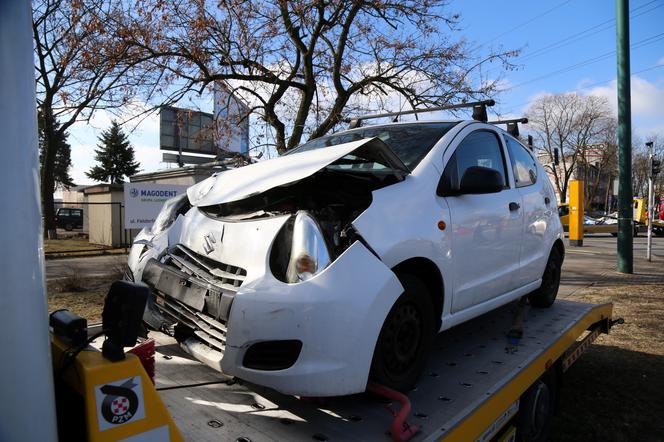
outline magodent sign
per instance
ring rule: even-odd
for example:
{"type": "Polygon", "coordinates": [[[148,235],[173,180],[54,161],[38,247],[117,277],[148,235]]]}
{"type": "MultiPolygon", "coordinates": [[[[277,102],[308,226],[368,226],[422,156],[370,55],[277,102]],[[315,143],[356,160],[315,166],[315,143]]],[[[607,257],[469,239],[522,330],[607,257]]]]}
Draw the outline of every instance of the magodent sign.
{"type": "Polygon", "coordinates": [[[153,223],[165,201],[186,192],[188,186],[180,185],[159,184],[147,183],[124,183],[124,202],[125,206],[124,217],[125,228],[132,229],[146,227],[150,227],[153,223]]]}

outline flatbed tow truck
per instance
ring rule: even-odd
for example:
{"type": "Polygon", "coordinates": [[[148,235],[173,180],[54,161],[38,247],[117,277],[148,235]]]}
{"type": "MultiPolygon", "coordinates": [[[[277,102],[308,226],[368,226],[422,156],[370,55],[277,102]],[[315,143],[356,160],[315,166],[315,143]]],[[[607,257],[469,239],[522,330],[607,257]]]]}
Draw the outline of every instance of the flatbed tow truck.
{"type": "Polygon", "coordinates": [[[368,393],[336,398],[303,398],[285,395],[223,375],[194,360],[182,350],[174,339],[162,333],[151,333],[150,337],[156,341],[156,390],[185,440],[254,442],[265,441],[360,441],[365,440],[472,441],[540,440],[536,434],[548,425],[559,396],[563,374],[600,333],[608,333],[613,324],[622,320],[612,320],[612,304],[595,305],[558,299],[550,309],[537,309],[513,303],[443,333],[437,337],[427,368],[416,388],[407,395],[391,394],[378,386],[370,384],[368,393]],[[522,321],[522,337],[509,337],[515,324],[522,321]]]}
{"type": "MultiPolygon", "coordinates": [[[[370,383],[370,393],[337,398],[297,398],[221,375],[189,357],[174,340],[162,334],[153,334],[157,345],[155,386],[149,380],[146,360],[135,355],[124,355],[122,348],[136,343],[135,334],[128,331],[128,315],[143,309],[125,309],[119,297],[106,299],[108,323],[104,325],[106,354],[98,351],[102,339],[93,340],[96,331],[81,319],[60,310],[62,330],[49,329],[44,320],[46,308],[41,232],[37,185],[37,124],[34,112],[34,84],[29,4],[9,1],[0,16],[2,42],[11,37],[14,44],[0,46],[0,58],[9,61],[0,95],[6,98],[0,123],[7,145],[7,161],[0,162],[1,176],[17,190],[6,194],[8,205],[21,208],[23,216],[7,218],[3,245],[7,259],[3,282],[3,363],[0,367],[3,401],[0,425],[1,440],[57,440],[58,430],[70,430],[88,440],[175,441],[179,440],[257,442],[262,441],[407,440],[542,440],[565,372],[600,333],[608,333],[614,322],[611,304],[595,305],[559,300],[550,309],[523,311],[522,304],[510,304],[438,335],[425,373],[416,389],[405,396],[370,383]],[[56,415],[57,394],[68,404],[56,415]],[[522,335],[511,334],[516,323],[523,323],[522,335]],[[72,338],[68,344],[61,336],[72,338]]],[[[136,303],[128,296],[127,305],[136,303]]]]}

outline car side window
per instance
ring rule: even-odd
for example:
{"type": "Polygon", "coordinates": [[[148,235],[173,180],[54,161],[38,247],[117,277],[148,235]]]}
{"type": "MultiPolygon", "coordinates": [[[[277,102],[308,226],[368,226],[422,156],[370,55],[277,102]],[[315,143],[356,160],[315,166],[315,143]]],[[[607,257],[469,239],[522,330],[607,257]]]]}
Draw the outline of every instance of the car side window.
{"type": "Polygon", "coordinates": [[[70,216],[70,210],[68,209],[61,209],[58,211],[58,215],[63,216],[70,216]]]}
{"type": "Polygon", "coordinates": [[[492,132],[483,130],[479,130],[471,133],[461,142],[448,162],[444,171],[442,179],[450,189],[458,189],[460,181],[467,168],[479,166],[493,169],[499,172],[503,180],[503,186],[507,187],[505,163],[498,137],[492,132]]]}
{"type": "Polygon", "coordinates": [[[509,137],[505,136],[505,140],[508,148],[511,163],[514,175],[516,187],[522,187],[531,185],[536,183],[537,179],[537,166],[534,158],[519,142],[509,137]]]}

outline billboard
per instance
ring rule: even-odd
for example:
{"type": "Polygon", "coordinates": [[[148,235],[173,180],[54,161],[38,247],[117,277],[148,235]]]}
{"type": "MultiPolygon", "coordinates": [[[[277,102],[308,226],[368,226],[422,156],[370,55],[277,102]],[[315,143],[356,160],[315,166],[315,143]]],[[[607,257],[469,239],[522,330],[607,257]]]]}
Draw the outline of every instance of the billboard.
{"type": "Polygon", "coordinates": [[[165,201],[181,194],[190,186],[180,185],[145,183],[133,183],[129,182],[124,184],[124,224],[126,229],[134,229],[152,226],[165,201]]]}
{"type": "Polygon", "coordinates": [[[236,152],[244,154],[248,154],[249,142],[249,117],[250,109],[238,96],[234,94],[226,83],[218,81],[214,83],[214,143],[217,148],[225,151],[236,152]]]}
{"type": "Polygon", "coordinates": [[[214,123],[212,114],[187,109],[165,106],[160,109],[160,149],[165,150],[193,153],[216,155],[217,151],[214,142],[214,123]]]}

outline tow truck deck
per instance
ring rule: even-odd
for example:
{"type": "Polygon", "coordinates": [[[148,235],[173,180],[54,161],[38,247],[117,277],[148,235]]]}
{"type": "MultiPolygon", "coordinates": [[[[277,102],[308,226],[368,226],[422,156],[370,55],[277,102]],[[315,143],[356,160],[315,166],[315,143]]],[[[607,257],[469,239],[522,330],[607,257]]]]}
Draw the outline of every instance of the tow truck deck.
{"type": "MultiPolygon", "coordinates": [[[[516,343],[505,338],[512,326],[516,304],[509,305],[440,334],[437,338],[425,372],[416,388],[408,394],[412,408],[408,422],[421,428],[411,440],[419,441],[442,440],[508,440],[513,434],[513,418],[518,410],[520,396],[548,370],[565,371],[600,333],[609,331],[612,324],[612,304],[598,305],[559,300],[549,309],[526,309],[523,337],[516,343]]],[[[251,441],[298,440],[309,441],[390,440],[389,430],[393,417],[388,407],[398,410],[400,406],[376,395],[364,394],[334,398],[300,398],[281,394],[272,390],[227,377],[203,365],[186,354],[172,338],[162,333],[150,333],[157,343],[156,366],[156,387],[169,412],[186,440],[209,441],[225,440],[242,442],[251,441]]]]}

